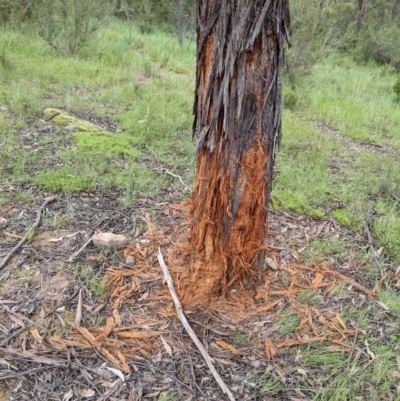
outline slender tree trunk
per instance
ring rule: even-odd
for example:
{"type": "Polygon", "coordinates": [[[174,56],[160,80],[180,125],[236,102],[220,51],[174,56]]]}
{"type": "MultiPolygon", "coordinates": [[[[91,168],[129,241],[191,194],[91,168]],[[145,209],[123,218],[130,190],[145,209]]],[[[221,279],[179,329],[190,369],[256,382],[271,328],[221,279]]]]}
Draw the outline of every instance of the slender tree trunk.
{"type": "Polygon", "coordinates": [[[366,12],[367,6],[369,2],[369,0],[358,0],[358,15],[357,28],[359,32],[362,28],[364,15],[366,12]]]}
{"type": "Polygon", "coordinates": [[[192,200],[190,241],[194,251],[191,266],[191,272],[195,283],[207,284],[207,291],[214,293],[227,290],[234,282],[242,282],[248,273],[263,266],[265,243],[267,235],[267,214],[270,197],[275,148],[279,142],[281,134],[281,70],[283,62],[283,46],[289,35],[289,17],[288,0],[197,0],[197,74],[194,111],[195,116],[194,127],[197,138],[197,169],[192,200]]]}

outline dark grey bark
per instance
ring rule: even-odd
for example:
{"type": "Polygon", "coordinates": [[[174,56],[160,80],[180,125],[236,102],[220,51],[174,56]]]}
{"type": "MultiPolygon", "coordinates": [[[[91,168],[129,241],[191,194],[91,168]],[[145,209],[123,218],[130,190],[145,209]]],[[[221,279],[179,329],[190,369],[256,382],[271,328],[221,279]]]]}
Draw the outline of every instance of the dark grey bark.
{"type": "Polygon", "coordinates": [[[194,252],[192,267],[195,277],[206,274],[217,287],[225,289],[235,282],[243,279],[246,274],[262,264],[267,233],[267,213],[269,203],[275,150],[281,139],[281,71],[283,63],[283,45],[288,41],[290,24],[288,0],[198,0],[197,5],[197,67],[194,112],[194,129],[197,139],[198,162],[191,212],[192,229],[190,239],[194,252]]]}

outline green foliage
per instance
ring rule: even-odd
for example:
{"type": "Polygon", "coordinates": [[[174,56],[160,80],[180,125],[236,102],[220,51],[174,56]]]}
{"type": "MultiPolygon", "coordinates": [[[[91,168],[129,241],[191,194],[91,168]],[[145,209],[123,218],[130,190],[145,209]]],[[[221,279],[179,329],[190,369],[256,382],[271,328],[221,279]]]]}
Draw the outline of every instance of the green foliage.
{"type": "Polygon", "coordinates": [[[393,88],[395,93],[397,97],[397,101],[400,102],[400,73],[397,78],[396,82],[393,88]]]}
{"type": "Polygon", "coordinates": [[[400,36],[400,8],[396,2],[390,1],[384,2],[377,0],[370,0],[360,27],[357,22],[358,15],[357,2],[350,0],[325,1],[317,0],[297,0],[290,2],[292,25],[292,45],[287,51],[285,74],[291,86],[296,87],[303,78],[310,75],[313,66],[331,54],[339,51],[348,53],[359,61],[367,62],[372,60],[380,64],[389,64],[400,70],[400,48],[397,41],[400,36]]]}
{"type": "Polygon", "coordinates": [[[14,27],[17,27],[24,21],[28,18],[30,11],[28,4],[28,0],[0,0],[0,27],[6,25],[14,27]]]}
{"type": "Polygon", "coordinates": [[[175,34],[181,47],[185,42],[186,39],[189,44],[194,40],[195,24],[195,0],[119,0],[117,7],[117,16],[127,20],[130,24],[133,20],[139,28],[141,33],[151,33],[161,29],[164,29],[175,34]]]}
{"type": "Polygon", "coordinates": [[[331,401],[354,400],[359,398],[358,394],[368,394],[368,399],[375,400],[392,399],[394,380],[388,373],[395,369],[396,363],[396,353],[391,346],[379,345],[371,347],[371,351],[375,357],[366,367],[360,367],[360,356],[356,355],[351,361],[344,355],[323,349],[306,350],[301,358],[303,367],[306,371],[310,369],[314,370],[317,369],[319,378],[313,389],[315,401],[331,401]]]}
{"type": "Polygon", "coordinates": [[[74,54],[91,40],[102,26],[103,27],[108,18],[115,12],[116,0],[109,0],[105,1],[91,0],[80,1],[72,0],[30,0],[29,4],[32,12],[32,16],[37,25],[38,31],[41,36],[51,47],[56,53],[64,55],[70,55],[74,54]]]}
{"type": "Polygon", "coordinates": [[[396,315],[400,313],[400,296],[393,291],[389,289],[383,289],[381,286],[377,286],[377,292],[379,296],[380,301],[388,307],[389,311],[395,313],[396,315]]]}
{"type": "Polygon", "coordinates": [[[313,70],[312,76],[304,78],[295,89],[285,89],[296,94],[297,112],[285,110],[283,114],[283,133],[282,151],[277,155],[276,176],[272,195],[279,207],[289,208],[296,213],[311,215],[307,207],[333,215],[342,225],[354,230],[363,228],[367,220],[373,221],[374,241],[384,248],[384,254],[400,262],[400,236],[398,228],[400,221],[399,205],[400,193],[400,165],[397,160],[400,149],[400,105],[393,102],[393,85],[397,77],[391,67],[381,67],[376,65],[360,66],[348,57],[336,55],[317,65],[313,70]],[[331,160],[339,162],[336,169],[331,168],[331,160]]]}
{"type": "Polygon", "coordinates": [[[73,57],[56,57],[42,41],[15,31],[0,34],[0,48],[5,49],[7,58],[12,66],[5,75],[0,64],[0,105],[6,106],[7,112],[0,112],[2,131],[0,138],[0,180],[11,180],[15,183],[34,182],[47,191],[77,192],[87,189],[107,191],[114,187],[121,188],[121,201],[125,206],[132,205],[139,194],[149,195],[179,182],[171,177],[167,179],[165,173],[139,162],[139,158],[154,160],[158,170],[159,163],[176,172],[190,185],[194,171],[194,145],[191,139],[193,74],[195,68],[193,47],[181,48],[171,35],[163,32],[142,35],[135,26],[132,31],[135,41],[129,38],[125,22],[114,20],[110,26],[99,33],[97,44],[90,43],[73,57]],[[43,134],[42,112],[48,107],[64,109],[87,120],[89,116],[106,117],[118,123],[118,133],[112,134],[102,132],[77,133],[70,135],[64,130],[55,126],[51,133],[43,134]],[[28,133],[24,136],[19,133],[22,129],[28,133]]]}
{"type": "Polygon", "coordinates": [[[355,55],[360,59],[365,61],[372,60],[380,64],[390,64],[400,72],[400,48],[398,44],[398,39],[400,36],[400,8],[397,2],[391,1],[385,2],[381,2],[377,0],[370,0],[367,12],[365,15],[363,26],[359,33],[357,42],[355,55]]]}
{"type": "Polygon", "coordinates": [[[315,64],[333,52],[346,47],[351,39],[354,29],[354,2],[348,0],[334,1],[306,0],[298,0],[290,2],[290,8],[292,23],[291,47],[287,49],[286,56],[285,74],[291,86],[295,87],[302,78],[310,74],[312,69],[315,64]]]}
{"type": "Polygon", "coordinates": [[[174,401],[178,395],[178,392],[176,391],[167,391],[169,392],[165,392],[161,393],[158,399],[158,401],[174,401]]]}

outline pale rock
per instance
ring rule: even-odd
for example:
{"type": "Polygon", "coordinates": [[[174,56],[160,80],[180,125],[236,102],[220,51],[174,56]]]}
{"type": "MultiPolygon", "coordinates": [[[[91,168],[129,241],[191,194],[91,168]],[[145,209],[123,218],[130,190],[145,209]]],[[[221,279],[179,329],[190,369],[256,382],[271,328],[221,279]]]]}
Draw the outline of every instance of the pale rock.
{"type": "Polygon", "coordinates": [[[7,223],[8,223],[6,219],[2,217],[0,217],[0,228],[2,228],[6,227],[7,223]]]}
{"type": "Polygon", "coordinates": [[[99,247],[101,247],[109,249],[117,249],[125,247],[129,243],[129,239],[123,235],[119,234],[107,233],[99,233],[95,235],[94,236],[92,240],[95,245],[99,247]]]}
{"type": "Polygon", "coordinates": [[[126,258],[125,263],[126,265],[133,266],[134,264],[135,259],[134,258],[132,255],[130,255],[126,258]]]}

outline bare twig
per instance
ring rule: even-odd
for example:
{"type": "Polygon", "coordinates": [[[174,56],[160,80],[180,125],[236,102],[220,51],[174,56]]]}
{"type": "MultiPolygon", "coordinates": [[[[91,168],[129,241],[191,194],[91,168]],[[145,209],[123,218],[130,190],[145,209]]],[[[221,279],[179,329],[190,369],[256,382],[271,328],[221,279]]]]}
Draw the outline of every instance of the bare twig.
{"type": "Polygon", "coordinates": [[[8,313],[15,316],[16,317],[27,322],[28,323],[41,329],[41,330],[45,330],[45,328],[41,325],[35,322],[21,314],[13,311],[7,306],[5,305],[1,305],[1,307],[3,307],[7,313],[8,313]]]}
{"type": "Polygon", "coordinates": [[[2,270],[5,266],[8,261],[11,257],[25,242],[29,236],[38,226],[40,222],[41,218],[41,214],[44,208],[50,203],[59,198],[57,197],[59,196],[53,196],[55,197],[50,197],[45,199],[44,203],[41,206],[37,213],[37,216],[35,221],[27,231],[26,233],[20,241],[7,255],[0,264],[0,270],[2,270]]]}
{"type": "Polygon", "coordinates": [[[376,256],[376,252],[374,248],[374,244],[373,239],[371,232],[369,228],[369,224],[368,221],[365,225],[369,243],[370,248],[373,259],[375,264],[379,267],[381,274],[382,278],[384,274],[383,271],[383,270],[376,256]]]}
{"type": "Polygon", "coordinates": [[[25,327],[21,327],[21,328],[17,330],[6,338],[0,343],[0,347],[7,346],[10,341],[19,335],[27,329],[26,325],[25,327]]]}
{"type": "Polygon", "coordinates": [[[123,382],[121,379],[118,379],[109,390],[97,399],[97,401],[104,401],[110,398],[121,386],[123,382]]]}
{"type": "Polygon", "coordinates": [[[357,323],[356,330],[352,346],[348,359],[348,363],[347,365],[348,369],[350,367],[350,363],[352,358],[352,356],[356,347],[356,343],[357,343],[359,328],[358,330],[358,325],[357,323]]]}
{"type": "Polygon", "coordinates": [[[373,291],[369,290],[354,280],[349,278],[342,274],[336,271],[334,271],[332,270],[333,275],[337,277],[343,281],[343,282],[347,283],[356,288],[360,291],[366,294],[371,296],[374,295],[373,291]]]}
{"type": "Polygon", "coordinates": [[[165,172],[173,177],[178,178],[179,180],[186,189],[190,192],[192,191],[192,189],[186,185],[181,176],[175,174],[171,172],[167,169],[166,168],[162,168],[165,172]]]}
{"type": "MultiPolygon", "coordinates": [[[[70,257],[67,261],[68,263],[72,263],[83,251],[90,243],[95,235],[97,234],[96,230],[93,235],[83,244],[81,248],[70,257]]],[[[112,219],[110,219],[107,223],[106,222],[102,228],[103,229],[110,223],[112,219]]]]}
{"type": "Polygon", "coordinates": [[[82,306],[83,300],[82,291],[82,287],[79,291],[78,302],[76,314],[75,323],[79,327],[82,319],[82,306]]]}
{"type": "Polygon", "coordinates": [[[45,319],[50,315],[56,311],[57,309],[74,299],[78,294],[80,290],[81,289],[79,289],[75,291],[72,296],[58,304],[49,312],[45,315],[43,319],[45,319]]]}
{"type": "Polygon", "coordinates": [[[67,261],[68,263],[72,263],[83,251],[89,244],[92,240],[93,238],[96,234],[96,231],[84,244],[81,248],[70,257],[67,261]]]}
{"type": "Polygon", "coordinates": [[[174,285],[167,266],[165,263],[160,247],[159,249],[158,260],[161,268],[164,274],[165,280],[167,284],[175,305],[178,316],[182,323],[185,329],[201,353],[214,377],[222,390],[224,394],[226,394],[231,401],[235,401],[234,397],[216,370],[209,355],[189,324],[183,311],[181,303],[177,294],[175,290],[174,285]]]}

